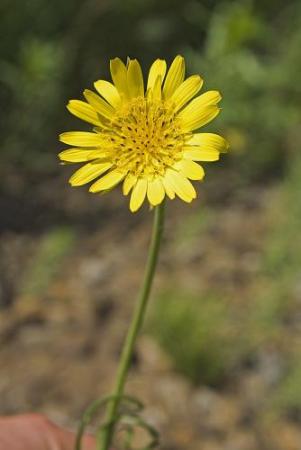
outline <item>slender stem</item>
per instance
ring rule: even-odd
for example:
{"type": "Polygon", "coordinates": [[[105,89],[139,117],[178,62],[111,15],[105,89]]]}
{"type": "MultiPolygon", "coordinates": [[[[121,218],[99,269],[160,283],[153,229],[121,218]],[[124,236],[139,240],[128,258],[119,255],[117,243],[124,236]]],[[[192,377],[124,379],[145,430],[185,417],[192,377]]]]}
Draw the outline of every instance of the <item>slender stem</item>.
{"type": "Polygon", "coordinates": [[[121,401],[133,353],[135,343],[142,324],[146,309],[153,280],[158,258],[164,220],[164,202],[160,205],[155,207],[153,227],[151,240],[145,272],[143,283],[134,312],[132,320],[125,341],[121,356],[116,380],[116,384],[113,393],[112,401],[108,403],[106,414],[106,426],[100,432],[98,438],[98,450],[109,450],[109,446],[111,445],[114,432],[116,415],[117,415],[120,402],[121,401]]]}

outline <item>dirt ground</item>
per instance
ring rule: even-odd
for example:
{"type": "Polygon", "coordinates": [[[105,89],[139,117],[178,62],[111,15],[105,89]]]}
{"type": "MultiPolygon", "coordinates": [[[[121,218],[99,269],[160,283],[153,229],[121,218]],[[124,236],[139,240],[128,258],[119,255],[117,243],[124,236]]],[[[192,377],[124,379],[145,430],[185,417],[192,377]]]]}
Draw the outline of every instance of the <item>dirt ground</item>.
{"type": "MultiPolygon", "coordinates": [[[[0,204],[6,212],[2,219],[0,239],[1,297],[2,306],[0,320],[0,393],[2,414],[13,414],[32,410],[46,413],[54,420],[69,427],[75,427],[85,407],[94,399],[110,391],[120,351],[143,270],[151,223],[151,213],[146,210],[135,215],[129,213],[122,198],[116,193],[101,197],[94,197],[81,190],[71,190],[63,180],[50,180],[36,191],[33,183],[29,192],[24,194],[22,180],[17,186],[13,177],[0,204]],[[59,269],[43,293],[33,294],[21,289],[41,238],[52,226],[74,226],[76,231],[73,246],[62,259],[59,269]]],[[[225,386],[218,388],[192,385],[185,377],[176,373],[169,358],[152,338],[144,332],[139,339],[126,391],[140,398],[146,406],[144,417],[161,431],[163,450],[301,450],[301,433],[293,419],[281,419],[267,425],[261,423],[259,412],[273,382],[273,353],[256,367],[247,367],[225,386]]],[[[248,192],[235,195],[223,185],[223,193],[210,182],[208,188],[193,205],[189,206],[176,202],[169,202],[162,254],[151,301],[156,301],[156,292],[175,279],[179,285],[203,291],[213,284],[223,285],[224,292],[239,303],[249,296],[258,273],[260,256],[267,227],[266,212],[274,187],[249,188],[248,192]],[[209,202],[214,210],[214,217],[204,233],[194,238],[190,246],[183,245],[174,237],[181,223],[209,202]]]]}

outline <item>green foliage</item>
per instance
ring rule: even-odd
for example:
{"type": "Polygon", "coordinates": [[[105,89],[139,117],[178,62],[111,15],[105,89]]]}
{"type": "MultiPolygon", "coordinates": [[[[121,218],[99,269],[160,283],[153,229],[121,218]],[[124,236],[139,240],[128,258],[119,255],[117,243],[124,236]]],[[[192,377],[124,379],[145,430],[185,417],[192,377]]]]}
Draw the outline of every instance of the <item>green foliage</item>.
{"type": "Polygon", "coordinates": [[[201,210],[190,214],[186,214],[185,221],[181,222],[181,224],[175,231],[176,251],[181,251],[181,247],[183,246],[186,248],[192,246],[195,238],[198,238],[200,234],[204,233],[212,223],[216,216],[213,210],[208,208],[204,205],[201,210]]]}
{"type": "Polygon", "coordinates": [[[68,98],[79,98],[84,87],[89,87],[95,79],[108,76],[108,59],[117,55],[124,58],[128,55],[140,58],[146,70],[151,61],[158,56],[170,60],[176,53],[183,53],[187,60],[189,72],[199,72],[204,76],[207,88],[219,88],[224,96],[222,118],[214,122],[212,130],[223,128],[231,143],[231,152],[227,163],[235,165],[238,181],[242,182],[280,172],[301,141],[297,126],[300,121],[300,89],[299,75],[301,68],[301,8],[298,0],[286,3],[250,0],[238,1],[208,1],[148,0],[142,3],[136,0],[100,2],[72,0],[48,2],[44,0],[24,2],[3,0],[0,7],[2,38],[0,45],[0,100],[4,107],[1,112],[0,130],[2,138],[1,165],[3,171],[9,165],[26,167],[38,173],[50,171],[56,164],[57,134],[75,122],[64,110],[68,98]]]}
{"type": "Polygon", "coordinates": [[[71,250],[75,237],[74,232],[69,228],[64,228],[60,227],[47,232],[47,233],[41,240],[38,246],[32,261],[25,273],[24,280],[22,287],[22,293],[26,295],[37,296],[41,295],[47,291],[47,288],[53,279],[57,274],[65,256],[71,250]]]}
{"type": "Polygon", "coordinates": [[[229,307],[221,297],[213,296],[209,294],[199,297],[188,292],[170,290],[165,292],[156,300],[150,325],[149,330],[162,347],[172,358],[175,368],[195,383],[201,382],[214,386],[220,384],[234,369],[239,361],[247,352],[247,343],[242,339],[238,339],[240,332],[239,323],[230,312],[229,307]]]}
{"type": "Polygon", "coordinates": [[[300,354],[296,354],[296,359],[292,361],[289,367],[286,375],[281,382],[276,391],[270,400],[269,405],[271,411],[273,416],[284,413],[289,411],[294,412],[301,412],[301,367],[300,354]]]}
{"type": "Polygon", "coordinates": [[[258,301],[255,306],[253,316],[262,321],[262,327],[268,327],[274,331],[273,335],[282,350],[286,369],[275,392],[271,395],[268,404],[269,413],[275,415],[297,410],[301,413],[301,386],[300,381],[301,373],[299,336],[300,304],[300,278],[301,256],[301,238],[300,234],[301,224],[301,159],[298,155],[292,162],[288,176],[271,206],[271,217],[272,229],[268,239],[263,260],[263,271],[265,279],[265,290],[258,295],[258,301]]]}
{"type": "Polygon", "coordinates": [[[211,87],[220,89],[224,96],[222,117],[212,124],[214,130],[223,125],[231,143],[230,159],[232,157],[236,168],[240,165],[240,174],[245,180],[261,178],[272,173],[277,174],[281,172],[292,154],[296,152],[301,141],[301,136],[297,129],[297,125],[300,121],[300,102],[301,90],[297,75],[301,69],[300,47],[301,43],[301,16],[300,3],[293,2],[274,23],[263,16],[268,12],[255,6],[253,2],[222,2],[215,10],[211,17],[202,55],[197,51],[189,51],[192,70],[202,73],[211,87]],[[289,25],[290,21],[296,23],[296,28],[289,25]],[[290,137],[294,132],[294,140],[290,137]]]}
{"type": "Polygon", "coordinates": [[[301,204],[300,200],[301,188],[301,160],[298,155],[292,162],[289,174],[283,185],[282,189],[273,205],[272,212],[273,216],[272,220],[274,224],[272,233],[270,235],[268,243],[268,248],[265,255],[265,265],[266,271],[272,278],[280,272],[286,276],[290,276],[294,272],[299,269],[301,260],[301,236],[299,232],[301,224],[301,204]]]}
{"type": "Polygon", "coordinates": [[[301,248],[301,237],[299,231],[301,227],[301,204],[300,200],[301,188],[301,160],[298,155],[292,162],[288,175],[276,194],[270,206],[270,215],[269,220],[271,227],[266,243],[265,249],[262,262],[262,271],[264,282],[256,304],[254,310],[254,314],[263,318],[268,322],[282,324],[298,313],[298,286],[300,282],[301,248]]]}
{"type": "Polygon", "coordinates": [[[59,84],[61,80],[56,68],[62,63],[62,53],[55,43],[33,39],[26,40],[20,49],[19,64],[22,70],[18,70],[12,66],[5,66],[2,72],[2,78],[8,88],[12,91],[17,90],[13,95],[13,99],[15,107],[6,118],[5,123],[6,129],[10,131],[3,143],[3,156],[16,163],[22,163],[36,170],[41,170],[43,165],[47,163],[44,153],[41,158],[33,158],[34,150],[26,149],[21,153],[22,146],[20,142],[24,139],[29,142],[34,148],[43,147],[50,138],[49,127],[53,119],[61,92],[59,84]]]}
{"type": "MultiPolygon", "coordinates": [[[[267,402],[267,407],[279,413],[288,411],[292,408],[301,409],[300,372],[300,351],[297,337],[300,303],[301,236],[299,231],[301,227],[301,158],[297,157],[292,164],[287,177],[274,194],[269,207],[268,216],[269,229],[262,254],[260,271],[247,299],[240,306],[225,297],[224,292],[215,287],[214,294],[204,293],[199,297],[184,290],[179,286],[165,292],[154,302],[152,319],[149,330],[171,357],[177,370],[189,377],[193,382],[214,385],[224,383],[229,376],[235,374],[235,369],[244,366],[245,362],[255,359],[259,351],[267,351],[271,348],[277,349],[282,360],[283,374],[267,402]]],[[[193,244],[193,239],[206,231],[207,226],[214,220],[218,220],[217,212],[213,214],[210,210],[191,214],[176,233],[177,249],[185,254],[185,249],[193,244]]]]}

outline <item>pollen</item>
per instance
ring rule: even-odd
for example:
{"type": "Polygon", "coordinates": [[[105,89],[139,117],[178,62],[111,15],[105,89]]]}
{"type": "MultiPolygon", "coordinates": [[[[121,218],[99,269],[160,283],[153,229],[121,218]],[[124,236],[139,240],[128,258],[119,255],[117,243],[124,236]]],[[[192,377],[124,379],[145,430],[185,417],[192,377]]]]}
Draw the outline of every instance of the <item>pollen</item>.
{"type": "Polygon", "coordinates": [[[185,141],[185,137],[189,135],[182,132],[179,121],[176,116],[173,106],[163,101],[149,103],[146,98],[139,97],[124,107],[116,117],[112,120],[110,130],[104,132],[108,137],[109,144],[108,149],[112,155],[112,160],[115,166],[122,171],[126,171],[136,177],[145,177],[149,179],[153,179],[164,175],[168,167],[173,166],[176,162],[181,160],[185,141]]]}

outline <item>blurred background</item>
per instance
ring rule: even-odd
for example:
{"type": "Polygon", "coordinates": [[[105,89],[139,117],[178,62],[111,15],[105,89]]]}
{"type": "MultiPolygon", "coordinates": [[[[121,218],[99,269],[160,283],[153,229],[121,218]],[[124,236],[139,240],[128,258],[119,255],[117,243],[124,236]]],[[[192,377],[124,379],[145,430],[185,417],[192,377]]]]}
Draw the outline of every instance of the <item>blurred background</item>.
{"type": "Polygon", "coordinates": [[[85,187],[72,190],[66,181],[75,168],[59,166],[57,154],[62,148],[56,136],[63,131],[90,128],[67,113],[65,106],[69,98],[80,98],[84,88],[91,87],[95,80],[108,76],[109,58],[139,57],[145,71],[156,57],[169,60],[179,53],[186,57],[188,74],[199,73],[205,78],[205,89],[219,89],[223,94],[222,113],[207,130],[221,132],[231,143],[231,152],[214,165],[206,164],[206,182],[198,186],[199,198],[190,206],[177,201],[168,202],[166,228],[161,259],[147,321],[138,343],[127,391],[141,398],[146,404],[145,417],[161,430],[163,450],[300,450],[301,446],[301,200],[300,111],[301,89],[301,1],[264,0],[234,1],[221,0],[125,0],[0,0],[0,100],[1,104],[0,203],[0,396],[1,414],[13,414],[30,410],[44,412],[63,425],[74,426],[88,403],[109,390],[143,270],[150,231],[152,215],[146,207],[133,216],[128,210],[128,201],[116,190],[108,196],[90,195],[85,187]]]}

